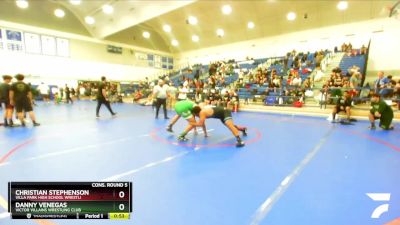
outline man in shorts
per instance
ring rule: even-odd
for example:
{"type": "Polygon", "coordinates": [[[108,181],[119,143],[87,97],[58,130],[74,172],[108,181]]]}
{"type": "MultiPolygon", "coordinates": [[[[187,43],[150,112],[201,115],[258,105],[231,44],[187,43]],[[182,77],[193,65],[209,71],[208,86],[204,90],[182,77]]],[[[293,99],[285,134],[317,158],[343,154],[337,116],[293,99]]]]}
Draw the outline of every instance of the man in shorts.
{"type": "Polygon", "coordinates": [[[32,101],[33,99],[31,90],[30,86],[23,82],[24,78],[24,75],[20,74],[18,74],[14,77],[18,80],[17,81],[11,85],[10,96],[10,104],[15,107],[17,114],[22,126],[25,126],[24,113],[28,113],[31,119],[34,126],[39,126],[40,124],[36,122],[35,114],[34,114],[32,106],[32,101]]]}
{"type": "Polygon", "coordinates": [[[10,82],[11,84],[12,77],[8,75],[4,75],[3,78],[3,83],[0,84],[0,105],[4,104],[5,105],[4,116],[4,126],[7,127],[11,127],[15,124],[13,124],[12,116],[14,107],[10,104],[9,92],[10,92],[11,87],[10,82]]]}
{"type": "Polygon", "coordinates": [[[391,130],[395,128],[391,124],[394,116],[392,108],[384,102],[379,94],[373,94],[371,98],[371,103],[372,109],[370,110],[369,119],[371,123],[371,126],[369,127],[371,130],[376,129],[375,122],[376,118],[380,120],[379,127],[380,127],[385,130],[391,130]]]}

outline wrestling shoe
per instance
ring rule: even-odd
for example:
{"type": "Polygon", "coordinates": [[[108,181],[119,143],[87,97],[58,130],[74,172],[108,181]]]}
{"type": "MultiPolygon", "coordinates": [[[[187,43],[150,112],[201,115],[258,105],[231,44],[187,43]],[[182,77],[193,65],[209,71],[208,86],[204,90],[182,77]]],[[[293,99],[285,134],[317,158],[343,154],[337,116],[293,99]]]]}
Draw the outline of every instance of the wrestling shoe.
{"type": "Polygon", "coordinates": [[[179,136],[178,139],[178,141],[182,141],[182,142],[190,140],[184,136],[179,136]]]}

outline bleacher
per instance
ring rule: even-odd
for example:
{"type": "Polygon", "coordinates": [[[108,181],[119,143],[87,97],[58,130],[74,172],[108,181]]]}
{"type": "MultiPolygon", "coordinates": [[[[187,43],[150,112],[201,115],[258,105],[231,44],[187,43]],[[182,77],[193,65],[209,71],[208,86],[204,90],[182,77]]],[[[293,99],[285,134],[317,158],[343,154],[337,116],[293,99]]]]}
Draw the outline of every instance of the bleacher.
{"type": "Polygon", "coordinates": [[[361,72],[364,71],[365,66],[366,62],[366,55],[362,55],[350,56],[345,55],[342,59],[339,65],[339,67],[342,71],[342,74],[345,76],[347,72],[348,69],[354,65],[358,67],[359,67],[361,72]]]}

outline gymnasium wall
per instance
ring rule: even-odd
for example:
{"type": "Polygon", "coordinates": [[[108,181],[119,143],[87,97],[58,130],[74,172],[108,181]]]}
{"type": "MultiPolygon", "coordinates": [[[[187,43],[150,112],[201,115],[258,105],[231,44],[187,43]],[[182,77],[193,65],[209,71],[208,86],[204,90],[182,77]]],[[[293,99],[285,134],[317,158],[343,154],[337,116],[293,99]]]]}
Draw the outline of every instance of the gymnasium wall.
{"type": "Polygon", "coordinates": [[[140,80],[147,76],[151,77],[163,73],[164,70],[148,67],[147,61],[137,60],[134,53],[137,51],[149,53],[153,53],[168,56],[172,54],[162,52],[149,50],[127,45],[97,40],[88,37],[35,27],[3,21],[0,21],[0,27],[41,34],[45,34],[68,39],[70,44],[70,57],[48,56],[43,55],[13,52],[0,50],[0,74],[12,74],[21,73],[29,75],[31,82],[36,83],[43,80],[47,83],[56,84],[68,82],[80,79],[97,80],[104,75],[113,80],[135,81],[140,80]],[[115,54],[106,52],[109,44],[123,48],[122,54],[115,54]]]}
{"type": "Polygon", "coordinates": [[[400,51],[400,21],[388,18],[365,21],[361,22],[327,27],[285,34],[283,35],[259,39],[251,40],[183,53],[175,56],[176,61],[178,66],[183,65],[199,63],[207,64],[211,61],[223,59],[230,59],[243,60],[247,57],[258,58],[281,56],[294,49],[298,51],[313,51],[323,49],[328,49],[333,50],[334,46],[341,46],[343,42],[351,42],[354,48],[360,48],[364,43],[366,46],[371,38],[371,44],[367,74],[372,74],[377,70],[392,71],[390,72],[400,74],[400,65],[398,62],[397,55],[400,51]]]}

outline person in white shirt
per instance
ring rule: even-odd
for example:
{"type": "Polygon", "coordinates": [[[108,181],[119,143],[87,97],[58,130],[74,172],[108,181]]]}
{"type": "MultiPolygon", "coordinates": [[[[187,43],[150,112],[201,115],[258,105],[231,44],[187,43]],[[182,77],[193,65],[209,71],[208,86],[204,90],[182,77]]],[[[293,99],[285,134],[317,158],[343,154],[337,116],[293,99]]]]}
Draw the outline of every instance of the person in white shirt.
{"type": "Polygon", "coordinates": [[[168,89],[169,87],[166,83],[165,85],[163,80],[159,80],[158,83],[159,84],[155,86],[153,90],[153,95],[156,100],[156,114],[155,118],[158,119],[159,110],[162,104],[163,107],[164,115],[165,120],[166,119],[169,119],[167,115],[166,104],[166,100],[168,96],[168,89]]]}
{"type": "Polygon", "coordinates": [[[186,100],[187,98],[187,94],[189,91],[185,85],[181,85],[178,89],[178,101],[186,100]]]}
{"type": "Polygon", "coordinates": [[[174,86],[173,82],[170,82],[169,87],[167,91],[168,91],[169,96],[167,100],[167,108],[171,109],[175,106],[176,100],[177,91],[178,91],[176,87],[174,86]]]}
{"type": "Polygon", "coordinates": [[[49,93],[50,89],[49,91],[49,86],[43,83],[43,82],[38,86],[37,90],[38,89],[43,99],[43,101],[47,102],[48,103],[50,102],[49,93]]]}
{"type": "Polygon", "coordinates": [[[297,76],[292,80],[292,85],[295,86],[301,86],[302,82],[302,80],[299,74],[295,75],[297,76]]]}

